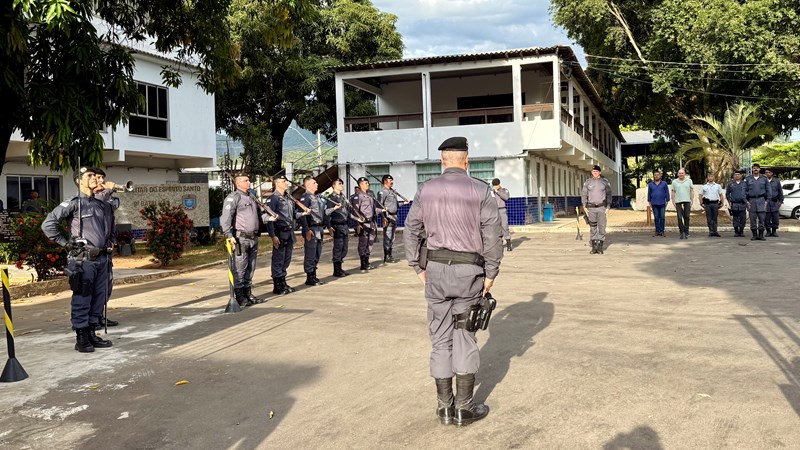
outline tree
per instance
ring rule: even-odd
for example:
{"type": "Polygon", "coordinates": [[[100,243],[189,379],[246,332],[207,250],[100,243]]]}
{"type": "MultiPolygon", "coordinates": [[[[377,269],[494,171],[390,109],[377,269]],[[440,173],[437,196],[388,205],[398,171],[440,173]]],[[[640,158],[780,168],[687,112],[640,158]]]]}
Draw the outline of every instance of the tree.
{"type": "Polygon", "coordinates": [[[731,102],[737,99],[753,102],[771,125],[783,135],[800,126],[800,86],[795,82],[800,76],[797,50],[800,46],[800,3],[770,0],[656,0],[644,2],[637,0],[552,0],[551,10],[557,23],[588,53],[588,73],[613,116],[622,124],[638,123],[644,128],[664,132],[668,137],[678,140],[687,132],[697,116],[722,116],[731,102]]]}
{"type": "Polygon", "coordinates": [[[757,149],[753,154],[753,162],[758,163],[763,166],[787,166],[800,167],[800,141],[791,143],[771,144],[757,149]]]}
{"type": "Polygon", "coordinates": [[[691,126],[691,132],[698,137],[684,143],[681,147],[680,151],[687,161],[706,160],[709,172],[715,175],[718,180],[728,179],[733,172],[739,169],[746,156],[754,149],[766,142],[772,141],[776,133],[773,128],[760,118],[757,108],[745,104],[737,103],[729,108],[725,113],[722,122],[711,116],[696,117],[695,122],[691,126]]]}
{"type": "MultiPolygon", "coordinates": [[[[174,65],[165,64],[162,68],[162,77],[166,85],[175,87],[182,82],[177,67],[187,63],[195,67],[199,85],[208,91],[215,91],[233,72],[232,50],[225,20],[230,0],[136,0],[108,0],[100,2],[75,0],[6,0],[0,3],[0,94],[4,104],[0,111],[0,173],[4,164],[11,135],[16,129],[29,141],[31,162],[35,165],[47,165],[53,170],[67,170],[77,168],[79,158],[83,165],[98,165],[102,162],[103,144],[100,128],[126,123],[128,116],[144,103],[133,79],[134,60],[130,46],[145,41],[152,43],[157,51],[174,55],[177,61],[174,65]]],[[[277,14],[269,29],[263,29],[263,38],[273,43],[285,45],[294,38],[289,24],[307,12],[311,0],[252,0],[253,4],[266,4],[277,14]]]]}
{"type": "MultiPolygon", "coordinates": [[[[248,0],[233,0],[229,20],[235,46],[238,50],[236,64],[240,70],[237,80],[217,96],[217,127],[226,131],[231,137],[242,140],[245,154],[259,150],[249,144],[246,138],[261,126],[260,133],[267,131],[273,145],[268,172],[273,175],[280,169],[283,153],[283,136],[294,119],[302,127],[313,130],[321,129],[328,139],[335,139],[335,97],[333,68],[340,65],[398,58],[402,57],[402,40],[395,28],[396,16],[380,12],[367,0],[340,0],[322,1],[316,9],[293,23],[296,39],[293,46],[282,48],[263,38],[263,30],[269,28],[274,16],[272,10],[254,7],[248,0]]],[[[367,95],[356,98],[362,105],[371,102],[367,95]]],[[[351,98],[361,94],[350,93],[351,98]]]]}

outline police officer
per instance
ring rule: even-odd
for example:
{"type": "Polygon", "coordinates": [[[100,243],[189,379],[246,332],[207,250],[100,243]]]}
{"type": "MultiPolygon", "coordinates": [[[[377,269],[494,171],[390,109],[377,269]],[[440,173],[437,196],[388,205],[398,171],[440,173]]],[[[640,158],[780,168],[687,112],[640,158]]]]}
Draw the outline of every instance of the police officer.
{"type": "Polygon", "coordinates": [[[362,272],[376,268],[369,263],[369,259],[376,235],[377,231],[376,218],[378,210],[376,206],[376,198],[369,194],[369,180],[365,177],[361,177],[357,179],[358,187],[356,191],[350,198],[351,205],[362,217],[365,221],[356,225],[356,233],[359,237],[358,244],[358,251],[361,263],[360,269],[362,272]]]}
{"type": "Polygon", "coordinates": [[[305,214],[300,210],[297,217],[301,225],[301,229],[304,240],[304,271],[306,274],[306,279],[305,284],[312,286],[325,284],[317,277],[316,273],[322,250],[323,234],[326,223],[325,213],[325,209],[321,199],[316,194],[318,183],[312,176],[306,176],[303,181],[304,193],[299,202],[306,206],[311,213],[305,214]]]}
{"type": "Polygon", "coordinates": [[[291,261],[293,246],[296,241],[294,233],[295,219],[295,205],[289,197],[291,194],[287,191],[288,181],[284,174],[273,177],[274,191],[268,201],[267,206],[278,216],[276,220],[267,223],[267,231],[272,240],[273,248],[271,263],[271,273],[274,287],[273,294],[288,294],[296,291],[286,283],[287,269],[291,261]]]}
{"type": "Polygon", "coordinates": [[[397,194],[393,187],[393,177],[387,174],[382,177],[381,181],[383,186],[378,195],[378,202],[382,204],[386,210],[383,216],[384,220],[383,235],[384,263],[393,263],[398,262],[392,256],[393,242],[396,234],[399,203],[397,194]]]}
{"type": "Polygon", "coordinates": [[[512,247],[508,221],[508,215],[506,205],[506,203],[510,195],[509,190],[501,186],[501,181],[497,178],[492,179],[492,186],[493,194],[496,200],[499,212],[503,233],[503,238],[506,244],[506,248],[508,251],[512,251],[512,247]]]}
{"type": "MultiPolygon", "coordinates": [[[[115,196],[113,190],[116,185],[113,182],[105,180],[106,173],[101,168],[93,168],[89,170],[94,171],[97,184],[95,191],[95,197],[100,200],[105,202],[106,209],[105,214],[108,229],[110,234],[109,241],[110,248],[112,248],[117,244],[116,233],[115,211],[120,207],[121,203],[119,197],[115,196]]],[[[113,287],[113,263],[112,259],[113,251],[107,255],[108,265],[108,282],[106,300],[106,305],[110,298],[113,287]]],[[[119,325],[119,322],[103,316],[98,323],[98,327],[102,328],[107,326],[111,327],[119,325]]]]}
{"type": "Polygon", "coordinates": [[[612,201],[612,193],[609,181],[605,178],[601,176],[601,167],[598,165],[594,165],[591,172],[592,176],[583,185],[581,193],[581,199],[584,211],[590,224],[590,236],[592,247],[590,254],[603,254],[607,217],[607,213],[612,201]]]}
{"type": "Polygon", "coordinates": [[[747,205],[750,216],[750,226],[752,235],[751,240],[765,240],[764,236],[767,199],[771,197],[771,192],[769,184],[766,178],[760,174],[760,164],[752,164],[752,173],[745,181],[747,193],[747,205]]]}
{"type": "Polygon", "coordinates": [[[735,236],[736,237],[744,237],[743,232],[746,220],[747,200],[747,185],[742,179],[743,171],[735,171],[732,180],[728,183],[725,195],[729,204],[735,236]]]}
{"type": "Polygon", "coordinates": [[[435,380],[438,404],[437,415],[442,424],[465,425],[485,417],[489,408],[473,401],[475,376],[480,364],[479,351],[474,330],[470,332],[465,327],[471,306],[479,302],[482,296],[488,293],[498,272],[503,253],[502,230],[496,202],[488,183],[468,176],[468,145],[465,137],[453,137],[444,141],[439,148],[444,169],[442,175],[425,182],[417,192],[405,223],[404,242],[409,265],[415,270],[425,287],[425,295],[428,305],[429,333],[432,343],[430,362],[430,374],[435,380]],[[424,238],[427,251],[427,266],[420,258],[421,243],[424,238]],[[456,376],[456,392],[453,398],[452,377],[456,376]]]}
{"type": "Polygon", "coordinates": [[[779,227],[779,210],[784,201],[784,198],[780,180],[774,176],[773,170],[769,168],[765,168],[765,173],[769,185],[770,197],[768,197],[765,218],[765,225],[767,232],[767,236],[778,237],[776,232],[779,227]]]}
{"type": "Polygon", "coordinates": [[[235,298],[238,304],[243,307],[261,303],[265,301],[252,294],[252,281],[256,266],[261,223],[268,223],[276,218],[272,215],[260,210],[259,205],[249,192],[251,185],[248,175],[239,175],[234,178],[235,190],[225,198],[220,223],[223,233],[234,251],[234,265],[233,269],[235,298]]]}
{"type": "Polygon", "coordinates": [[[714,174],[707,174],[707,183],[702,186],[700,192],[701,204],[706,214],[708,228],[710,237],[720,237],[717,231],[717,226],[718,212],[724,201],[724,195],[721,187],[716,183],[714,174]]]}
{"type": "Polygon", "coordinates": [[[333,236],[333,251],[332,260],[334,268],[333,276],[338,277],[344,277],[350,275],[342,269],[343,261],[348,252],[349,230],[348,222],[351,208],[349,203],[343,192],[344,184],[342,179],[338,178],[332,184],[333,193],[329,196],[328,204],[325,211],[330,231],[333,236]]]}
{"type": "Polygon", "coordinates": [[[105,202],[95,198],[94,191],[97,187],[96,175],[90,168],[82,167],[75,174],[74,179],[79,187],[79,195],[60,204],[46,216],[41,227],[46,237],[66,249],[69,253],[66,271],[70,273],[70,283],[73,293],[71,305],[71,317],[72,327],[76,333],[76,342],[75,349],[80,352],[93,352],[95,348],[107,348],[112,346],[112,342],[98,337],[93,330],[99,323],[106,300],[108,281],[108,261],[110,234],[106,217],[107,208],[105,202]],[[66,238],[60,232],[59,223],[67,220],[67,229],[71,239],[66,238]]]}

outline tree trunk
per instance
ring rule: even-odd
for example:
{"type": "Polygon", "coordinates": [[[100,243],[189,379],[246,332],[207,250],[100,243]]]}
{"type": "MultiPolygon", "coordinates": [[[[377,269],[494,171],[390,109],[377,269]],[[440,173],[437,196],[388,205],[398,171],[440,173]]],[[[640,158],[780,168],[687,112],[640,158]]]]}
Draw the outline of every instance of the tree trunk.
{"type": "Polygon", "coordinates": [[[269,172],[271,174],[277,174],[282,171],[283,153],[283,141],[285,134],[294,118],[294,116],[290,116],[280,121],[271,121],[269,124],[270,132],[274,142],[275,154],[275,158],[269,172]]]}

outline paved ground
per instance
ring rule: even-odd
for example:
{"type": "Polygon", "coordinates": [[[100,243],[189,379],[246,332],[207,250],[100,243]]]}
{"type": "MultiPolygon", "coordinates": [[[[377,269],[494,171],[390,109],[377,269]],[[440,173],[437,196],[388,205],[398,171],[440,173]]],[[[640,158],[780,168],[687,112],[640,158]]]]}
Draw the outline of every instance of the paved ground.
{"type": "MultiPolygon", "coordinates": [[[[652,238],[646,233],[611,233],[605,256],[588,255],[587,241],[576,241],[573,233],[515,233],[515,248],[503,262],[494,293],[500,304],[488,332],[479,333],[483,361],[476,395],[493,409],[486,420],[462,429],[440,426],[434,416],[435,392],[429,375],[423,291],[412,271],[400,263],[310,288],[234,314],[221,314],[228,294],[224,269],[217,267],[150,282],[116,287],[110,316],[123,324],[109,333],[115,348],[86,355],[72,351],[74,339],[68,328],[68,299],[62,294],[34,298],[14,305],[18,358],[32,378],[22,382],[0,385],[0,447],[23,449],[115,448],[120,449],[389,448],[727,448],[748,449],[797,448],[800,437],[800,313],[796,286],[800,233],[787,233],[763,243],[743,238],[707,238],[697,231],[685,242],[674,237],[652,238]]],[[[257,295],[269,292],[267,258],[262,258],[257,295]]],[[[296,257],[289,282],[300,286],[299,261],[296,257]]],[[[328,275],[329,263],[319,273],[328,275]]]]}

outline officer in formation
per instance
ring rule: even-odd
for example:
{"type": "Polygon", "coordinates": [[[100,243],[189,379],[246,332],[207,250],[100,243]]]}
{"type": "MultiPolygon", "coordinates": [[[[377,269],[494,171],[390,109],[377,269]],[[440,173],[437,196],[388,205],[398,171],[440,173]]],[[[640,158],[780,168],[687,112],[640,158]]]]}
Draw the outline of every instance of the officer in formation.
{"type": "Polygon", "coordinates": [[[747,207],[747,185],[742,179],[743,171],[736,171],[731,181],[727,184],[725,196],[728,202],[732,219],[735,237],[743,237],[743,231],[745,227],[747,207]]]}
{"type": "Polygon", "coordinates": [[[700,194],[701,200],[701,205],[705,211],[709,232],[709,236],[714,237],[720,237],[717,231],[717,221],[719,208],[724,204],[724,194],[721,187],[716,183],[714,174],[708,174],[707,179],[707,183],[702,186],[700,194]]]}
{"type": "Polygon", "coordinates": [[[94,192],[97,187],[96,175],[92,169],[81,167],[75,174],[74,179],[79,188],[79,194],[68,201],[63,202],[47,215],[41,227],[46,237],[64,248],[68,251],[68,264],[65,272],[70,274],[70,286],[73,292],[71,307],[71,324],[76,333],[75,349],[80,352],[93,352],[95,348],[107,348],[112,346],[112,342],[101,338],[95,334],[94,329],[99,324],[107,296],[110,243],[111,231],[108,227],[106,202],[96,198],[94,192]],[[60,222],[67,220],[68,237],[62,235],[59,228],[60,222]]]}
{"type": "Polygon", "coordinates": [[[594,165],[591,172],[592,176],[583,185],[581,192],[581,199],[584,211],[587,216],[590,226],[590,237],[592,248],[589,254],[604,254],[604,242],[606,234],[607,212],[612,202],[612,191],[609,181],[605,178],[601,176],[601,167],[598,165],[594,165]]]}
{"type": "Polygon", "coordinates": [[[765,219],[765,225],[767,233],[767,236],[777,237],[777,230],[779,227],[779,210],[784,201],[783,193],[780,180],[774,176],[773,170],[768,167],[765,171],[769,187],[770,196],[767,200],[765,219]]]}
{"type": "MultiPolygon", "coordinates": [[[[95,191],[95,197],[100,200],[105,202],[106,209],[105,214],[108,229],[110,233],[110,249],[116,245],[116,231],[115,213],[121,204],[120,198],[114,195],[114,191],[115,183],[105,180],[106,173],[100,168],[89,169],[95,172],[95,176],[97,184],[95,191]]],[[[108,282],[106,300],[106,304],[111,297],[113,286],[113,263],[112,259],[113,251],[107,255],[108,265],[108,282]]],[[[104,315],[100,320],[98,324],[100,328],[117,326],[120,322],[109,319],[104,315]]]]}
{"type": "Polygon", "coordinates": [[[325,284],[317,277],[317,268],[321,256],[323,241],[323,233],[327,223],[325,208],[320,198],[316,194],[318,183],[312,176],[307,176],[303,179],[304,193],[299,202],[304,205],[310,211],[307,215],[302,210],[297,212],[297,218],[301,225],[301,229],[304,240],[304,271],[306,275],[305,285],[312,286],[325,284]]]}
{"type": "Polygon", "coordinates": [[[220,223],[223,233],[234,251],[234,265],[233,269],[235,298],[239,305],[243,307],[264,302],[252,293],[252,282],[257,260],[258,248],[258,240],[262,223],[268,223],[275,220],[276,216],[260,209],[258,202],[249,192],[251,185],[248,175],[239,175],[234,178],[235,190],[225,198],[220,223]]]}
{"type": "Polygon", "coordinates": [[[274,286],[273,293],[278,294],[288,294],[296,291],[286,283],[287,269],[290,263],[294,244],[296,240],[294,233],[295,220],[294,203],[288,196],[292,195],[287,191],[288,181],[284,174],[273,177],[274,187],[274,193],[270,196],[267,205],[277,216],[276,220],[267,223],[267,231],[272,240],[273,248],[271,263],[271,274],[274,286]]]}
{"type": "MultiPolygon", "coordinates": [[[[328,225],[333,238],[332,262],[334,267],[333,276],[338,277],[344,277],[350,275],[342,269],[343,260],[347,256],[349,241],[349,229],[348,222],[351,215],[351,207],[349,202],[343,192],[344,184],[342,179],[338,178],[332,184],[333,191],[328,198],[325,213],[328,220],[328,225]]],[[[358,217],[353,218],[358,221],[358,217]]]]}
{"type": "Polygon", "coordinates": [[[502,187],[499,178],[492,179],[492,186],[493,194],[496,200],[499,212],[503,233],[502,237],[506,244],[506,248],[508,251],[512,251],[511,239],[508,222],[508,216],[506,204],[510,196],[508,189],[502,187]]]}
{"type": "Polygon", "coordinates": [[[745,181],[747,193],[747,205],[750,216],[750,227],[752,235],[751,240],[765,240],[764,236],[766,213],[767,203],[767,199],[772,197],[771,189],[766,177],[761,175],[761,169],[759,164],[752,164],[752,173],[745,181]]]}
{"type": "Polygon", "coordinates": [[[397,227],[399,202],[397,193],[393,188],[394,183],[391,175],[385,174],[381,180],[383,186],[381,190],[378,194],[378,202],[382,204],[386,210],[383,216],[384,220],[383,233],[384,263],[394,263],[398,261],[393,258],[392,251],[397,227]]]}
{"type": "Polygon", "coordinates": [[[378,210],[375,197],[369,194],[369,180],[365,177],[361,177],[357,179],[358,187],[355,192],[350,198],[350,202],[353,208],[365,221],[356,225],[356,234],[359,238],[358,243],[358,251],[361,263],[360,268],[361,272],[376,268],[368,262],[377,232],[376,217],[378,210]]]}
{"type": "Polygon", "coordinates": [[[428,305],[429,334],[432,344],[430,359],[430,374],[435,380],[438,404],[437,415],[442,424],[466,425],[483,418],[488,414],[488,407],[473,401],[475,375],[481,362],[475,332],[466,329],[470,308],[479,302],[482,296],[488,293],[498,272],[503,253],[502,230],[496,202],[488,183],[468,176],[468,145],[465,137],[453,137],[444,141],[439,148],[444,169],[442,175],[427,181],[418,190],[405,223],[404,242],[409,266],[415,270],[425,287],[425,295],[428,305]],[[456,379],[456,390],[454,399],[452,381],[454,374],[456,379]],[[427,251],[427,260],[422,256],[427,251]]]}

